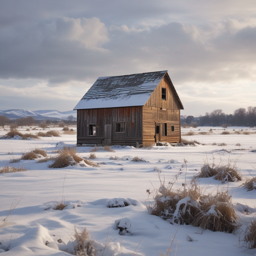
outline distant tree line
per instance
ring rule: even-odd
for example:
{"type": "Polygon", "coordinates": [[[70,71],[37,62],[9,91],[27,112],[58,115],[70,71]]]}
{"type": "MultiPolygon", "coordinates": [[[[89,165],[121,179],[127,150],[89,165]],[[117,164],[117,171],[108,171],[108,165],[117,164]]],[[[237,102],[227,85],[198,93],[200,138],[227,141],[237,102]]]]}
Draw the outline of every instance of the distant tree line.
{"type": "Polygon", "coordinates": [[[256,126],[256,107],[248,107],[247,109],[243,108],[238,108],[240,109],[235,110],[233,114],[226,114],[220,109],[215,110],[210,113],[207,113],[203,116],[198,117],[188,116],[185,118],[181,119],[181,123],[187,125],[193,124],[194,125],[196,123],[201,126],[231,126],[229,125],[236,126],[256,126]]]}
{"type": "MultiPolygon", "coordinates": [[[[14,119],[10,119],[3,115],[0,115],[0,126],[2,126],[4,128],[5,125],[12,125],[17,127],[20,126],[27,126],[38,125],[42,128],[47,127],[47,125],[52,124],[59,124],[60,121],[54,120],[46,120],[42,121],[36,120],[31,116],[22,118],[14,119]]],[[[75,118],[71,115],[72,116],[68,116],[67,120],[62,120],[61,123],[63,123],[63,128],[65,124],[75,124],[76,122],[75,118]]]]}

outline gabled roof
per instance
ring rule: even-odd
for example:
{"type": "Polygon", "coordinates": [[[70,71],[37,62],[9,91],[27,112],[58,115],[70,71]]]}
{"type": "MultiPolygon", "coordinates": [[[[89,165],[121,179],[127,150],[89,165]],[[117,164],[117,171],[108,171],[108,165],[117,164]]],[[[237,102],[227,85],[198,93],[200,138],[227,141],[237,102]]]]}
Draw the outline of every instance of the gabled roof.
{"type": "Polygon", "coordinates": [[[76,110],[81,109],[111,108],[116,107],[144,106],[151,95],[167,72],[165,69],[164,71],[160,71],[127,75],[119,76],[103,77],[99,77],[96,81],[79,102],[74,109],[76,110]]]}

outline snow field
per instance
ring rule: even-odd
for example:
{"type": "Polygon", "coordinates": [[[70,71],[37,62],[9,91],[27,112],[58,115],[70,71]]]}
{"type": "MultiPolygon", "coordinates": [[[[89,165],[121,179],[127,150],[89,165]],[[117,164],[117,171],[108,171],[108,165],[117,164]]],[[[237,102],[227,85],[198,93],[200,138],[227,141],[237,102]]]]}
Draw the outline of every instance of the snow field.
{"type": "MultiPolygon", "coordinates": [[[[206,193],[221,188],[228,188],[230,194],[237,213],[241,219],[242,226],[236,234],[230,234],[206,230],[202,233],[199,229],[190,225],[172,225],[158,217],[150,215],[147,211],[146,204],[154,201],[145,191],[149,189],[159,188],[158,174],[156,170],[160,170],[160,174],[167,182],[172,181],[177,173],[182,172],[175,185],[177,188],[182,186],[186,177],[188,183],[196,175],[205,162],[225,163],[237,160],[237,166],[244,177],[256,176],[256,145],[256,136],[254,128],[247,128],[227,127],[232,134],[226,135],[222,135],[223,128],[206,127],[186,128],[181,131],[185,134],[192,129],[197,135],[182,137],[187,140],[196,140],[205,145],[178,147],[167,146],[137,149],[132,147],[111,147],[116,152],[108,152],[100,148],[95,154],[97,158],[91,161],[99,163],[99,167],[84,167],[77,165],[59,169],[48,168],[49,162],[39,163],[35,160],[22,160],[16,163],[9,163],[11,159],[20,158],[22,154],[37,148],[41,148],[47,151],[48,156],[55,156],[58,148],[64,145],[71,147],[76,145],[76,135],[61,135],[61,137],[46,137],[39,140],[0,140],[0,168],[7,165],[15,167],[21,166],[28,170],[24,172],[0,174],[0,217],[1,221],[8,215],[10,207],[20,200],[17,206],[4,222],[0,222],[0,241],[4,250],[3,255],[70,255],[57,249],[71,250],[75,226],[80,230],[87,229],[98,250],[98,256],[103,253],[100,248],[109,241],[103,255],[136,255],[155,256],[162,252],[166,253],[175,234],[178,229],[172,249],[174,256],[177,245],[176,255],[256,255],[256,250],[247,250],[239,240],[246,223],[255,218],[256,210],[256,190],[248,192],[240,186],[244,181],[223,184],[213,178],[199,178],[200,185],[205,188],[206,193]],[[63,211],[55,211],[50,208],[64,199],[67,206],[63,211]],[[234,130],[247,129],[253,134],[247,135],[233,133],[234,130]],[[198,135],[198,130],[208,132],[211,128],[214,132],[209,135],[198,135]],[[136,162],[130,161],[135,157],[143,158],[146,162],[136,162]],[[120,232],[120,227],[125,228],[127,223],[128,232],[120,232]],[[124,207],[108,207],[119,205],[124,206],[125,202],[131,203],[124,207]],[[214,143],[225,143],[226,146],[211,145],[214,143]],[[187,235],[195,240],[189,243],[187,235]],[[184,165],[184,159],[187,159],[187,169],[184,165]],[[50,247],[45,245],[46,241],[50,242],[50,247]],[[64,243],[58,243],[57,239],[61,239],[64,243]],[[59,143],[57,148],[56,144],[61,141],[65,144],[59,143]]],[[[77,152],[80,157],[89,157],[92,147],[78,147],[77,152]]],[[[0,128],[0,137],[8,132],[0,128]]],[[[17,129],[24,134],[27,127],[17,129]]],[[[62,128],[49,128],[60,132],[62,128]]],[[[35,133],[39,131],[29,131],[35,133]]]]}

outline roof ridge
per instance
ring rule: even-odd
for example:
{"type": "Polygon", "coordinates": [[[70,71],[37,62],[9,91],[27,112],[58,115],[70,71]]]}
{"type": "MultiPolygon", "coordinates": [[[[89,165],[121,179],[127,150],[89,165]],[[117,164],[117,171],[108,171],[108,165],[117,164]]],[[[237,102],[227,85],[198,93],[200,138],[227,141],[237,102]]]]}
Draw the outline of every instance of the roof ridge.
{"type": "Polygon", "coordinates": [[[160,70],[158,71],[144,72],[139,73],[135,73],[123,75],[111,76],[106,76],[98,77],[98,79],[101,78],[107,78],[114,77],[129,76],[135,75],[146,74],[153,73],[164,72],[168,72],[168,70],[160,70]]]}

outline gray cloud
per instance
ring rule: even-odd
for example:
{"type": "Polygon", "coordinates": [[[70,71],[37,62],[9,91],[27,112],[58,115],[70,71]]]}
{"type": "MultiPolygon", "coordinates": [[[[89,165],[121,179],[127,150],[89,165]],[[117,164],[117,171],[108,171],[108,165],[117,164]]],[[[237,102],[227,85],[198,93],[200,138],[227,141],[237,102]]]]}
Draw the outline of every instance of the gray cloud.
{"type": "Polygon", "coordinates": [[[131,73],[167,69],[174,83],[185,97],[193,92],[195,96],[212,98],[216,97],[217,87],[230,84],[245,83],[252,85],[255,81],[256,35],[255,7],[250,0],[244,1],[228,0],[224,2],[196,0],[190,1],[163,1],[159,2],[151,1],[77,1],[10,1],[1,2],[0,15],[0,77],[2,86],[23,87],[24,81],[41,81],[52,87],[68,86],[72,88],[87,88],[98,76],[126,74],[131,73]],[[204,93],[204,85],[209,87],[214,84],[215,93],[210,90],[204,93]]]}

